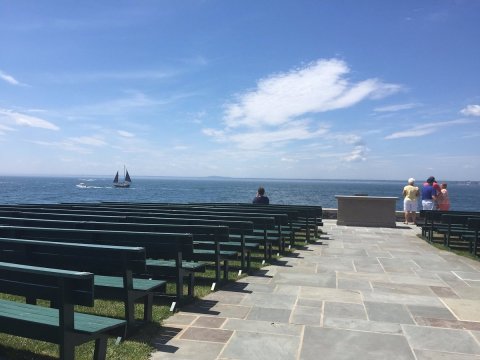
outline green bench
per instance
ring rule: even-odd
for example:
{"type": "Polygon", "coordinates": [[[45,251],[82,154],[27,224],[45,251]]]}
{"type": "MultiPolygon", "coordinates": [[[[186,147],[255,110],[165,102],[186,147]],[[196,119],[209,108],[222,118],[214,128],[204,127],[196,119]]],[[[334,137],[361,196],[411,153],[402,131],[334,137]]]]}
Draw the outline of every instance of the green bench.
{"type": "MultiPolygon", "coordinates": [[[[0,209],[0,216],[7,217],[17,217],[37,219],[78,221],[115,222],[158,225],[190,225],[213,226],[227,226],[229,230],[230,234],[241,235],[240,241],[235,241],[229,237],[228,242],[220,242],[223,250],[232,250],[240,252],[241,260],[241,269],[249,272],[251,267],[250,256],[251,252],[259,248],[259,243],[245,242],[245,236],[253,233],[253,223],[249,221],[242,221],[226,220],[222,221],[218,220],[206,220],[190,218],[158,217],[124,216],[116,215],[104,215],[68,213],[61,211],[57,212],[53,209],[44,212],[22,211],[9,211],[0,209]]],[[[205,241],[199,241],[199,243],[208,244],[211,242],[205,241]]]]}
{"type": "MultiPolygon", "coordinates": [[[[146,266],[145,249],[140,247],[125,247],[105,245],[85,244],[32,240],[8,238],[0,238],[0,261],[19,263],[27,265],[91,272],[95,274],[95,298],[118,300],[124,302],[125,314],[129,331],[135,324],[135,302],[141,299],[144,305],[143,321],[147,322],[152,320],[153,293],[165,293],[166,282],[162,280],[152,280],[133,277],[133,273],[146,273],[146,266]]],[[[27,298],[27,303],[36,304],[36,299],[27,298]]]]}
{"type": "MultiPolygon", "coordinates": [[[[292,232],[292,237],[294,231],[305,230],[306,234],[306,240],[310,242],[311,238],[310,230],[313,230],[315,238],[319,238],[318,228],[323,225],[322,219],[323,213],[323,206],[303,205],[271,204],[267,205],[246,203],[200,203],[178,204],[152,203],[146,203],[102,202],[99,206],[112,208],[120,206],[126,206],[129,208],[158,209],[162,207],[177,207],[206,208],[229,209],[235,211],[241,210],[243,211],[269,213],[280,213],[288,215],[289,226],[282,231],[292,232]]],[[[82,205],[72,203],[70,206],[75,206],[82,205]]]]}
{"type": "Polygon", "coordinates": [[[472,251],[472,242],[467,240],[472,239],[467,236],[469,235],[473,235],[473,233],[468,227],[468,222],[469,218],[473,217],[472,215],[462,214],[441,214],[441,221],[442,227],[437,228],[436,232],[444,236],[444,246],[451,248],[454,239],[456,243],[463,242],[462,239],[469,241],[469,250],[472,251]]]}
{"type": "Polygon", "coordinates": [[[225,226],[185,225],[153,224],[114,222],[86,221],[58,220],[28,218],[0,217],[0,224],[37,227],[52,228],[79,229],[117,231],[149,232],[164,233],[188,233],[193,234],[194,247],[192,259],[196,261],[209,262],[214,263],[216,277],[215,280],[218,285],[221,281],[221,267],[223,262],[224,272],[224,281],[228,280],[228,265],[229,260],[236,260],[238,255],[236,251],[222,249],[222,244],[228,243],[229,239],[229,229],[225,226]]]}
{"type": "Polygon", "coordinates": [[[103,245],[126,246],[136,246],[145,248],[147,260],[146,274],[151,278],[164,280],[166,276],[175,278],[176,286],[176,300],[181,300],[183,296],[183,277],[189,277],[188,295],[193,297],[194,287],[194,272],[205,271],[205,265],[197,262],[192,261],[193,251],[193,239],[192,234],[135,232],[121,231],[93,230],[32,227],[5,225],[0,225],[0,237],[41,240],[75,243],[90,243],[103,245]]]}
{"type": "Polygon", "coordinates": [[[479,233],[480,229],[480,217],[469,218],[467,225],[469,230],[473,232],[473,235],[469,235],[469,237],[473,238],[471,240],[473,246],[472,247],[471,251],[474,256],[479,256],[478,253],[478,249],[480,245],[479,233]]]}
{"type": "Polygon", "coordinates": [[[457,215],[480,216],[480,212],[462,211],[450,211],[428,210],[421,210],[420,213],[419,219],[416,224],[421,227],[422,232],[422,236],[426,237],[429,242],[433,242],[434,238],[433,237],[435,232],[443,232],[448,231],[448,223],[442,223],[442,215],[457,215]]]}
{"type": "Polygon", "coordinates": [[[270,217],[260,216],[246,216],[242,214],[232,215],[220,215],[215,213],[195,212],[186,210],[182,211],[170,211],[166,209],[155,211],[141,211],[137,209],[132,211],[122,210],[110,210],[107,208],[101,208],[97,205],[82,204],[74,207],[51,204],[52,205],[31,206],[33,205],[10,206],[7,208],[11,211],[48,212],[54,212],[71,215],[85,215],[118,216],[150,218],[165,217],[179,219],[189,219],[226,222],[234,221],[249,222],[253,222],[253,228],[264,232],[262,237],[252,238],[248,236],[253,233],[253,229],[246,230],[239,228],[234,229],[229,233],[241,242],[242,246],[253,246],[260,241],[264,249],[264,260],[271,258],[273,239],[269,237],[267,231],[275,229],[275,219],[270,217]]]}
{"type": "Polygon", "coordinates": [[[253,209],[257,212],[271,213],[273,212],[280,213],[284,213],[288,215],[289,226],[285,229],[292,234],[291,244],[294,242],[294,232],[304,230],[306,234],[306,240],[307,242],[311,241],[311,230],[313,230],[315,239],[319,237],[318,228],[323,225],[322,218],[323,210],[322,206],[295,205],[273,204],[266,205],[246,203],[204,203],[203,206],[213,206],[219,208],[246,209],[248,210],[253,209]]]}
{"type": "Polygon", "coordinates": [[[0,292],[8,294],[33,298],[45,298],[56,304],[57,308],[51,308],[7,300],[0,300],[0,332],[58,344],[60,352],[60,360],[74,360],[75,346],[95,339],[94,360],[102,360],[106,358],[107,339],[109,334],[119,333],[123,335],[126,322],[122,320],[74,312],[74,305],[93,306],[94,302],[94,275],[89,273],[38,267],[0,262],[0,292]]]}

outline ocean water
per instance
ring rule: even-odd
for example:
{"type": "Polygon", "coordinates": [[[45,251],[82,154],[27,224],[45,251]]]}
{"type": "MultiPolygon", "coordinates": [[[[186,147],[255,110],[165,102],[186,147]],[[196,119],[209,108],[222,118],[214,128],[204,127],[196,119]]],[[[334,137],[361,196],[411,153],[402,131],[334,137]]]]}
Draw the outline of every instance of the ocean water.
{"type": "MultiPolygon", "coordinates": [[[[259,186],[264,186],[272,204],[291,204],[320,205],[326,208],[337,208],[337,201],[335,195],[367,194],[373,196],[381,196],[398,197],[396,209],[403,210],[401,193],[406,183],[401,181],[318,180],[229,179],[219,178],[180,179],[160,178],[134,178],[131,187],[127,189],[112,188],[112,178],[41,177],[0,177],[0,204],[116,201],[163,202],[177,203],[194,202],[251,202],[259,186]],[[86,187],[77,187],[81,183],[85,183],[86,187]]],[[[480,186],[478,182],[473,183],[449,182],[448,189],[453,210],[480,211],[480,186]]]]}

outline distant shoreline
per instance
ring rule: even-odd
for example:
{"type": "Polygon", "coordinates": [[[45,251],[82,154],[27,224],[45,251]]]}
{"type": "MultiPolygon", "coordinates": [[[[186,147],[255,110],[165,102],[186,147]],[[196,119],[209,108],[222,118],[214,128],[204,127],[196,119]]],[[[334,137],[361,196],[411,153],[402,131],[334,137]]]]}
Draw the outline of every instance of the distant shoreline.
{"type": "MultiPolygon", "coordinates": [[[[389,180],[383,179],[326,179],[304,178],[242,178],[218,176],[193,177],[181,176],[162,176],[140,175],[136,175],[135,179],[152,179],[175,180],[201,180],[224,181],[284,181],[313,182],[376,182],[380,183],[391,182],[399,182],[406,183],[406,180],[398,179],[389,180]]],[[[42,175],[37,174],[33,175],[0,175],[0,177],[11,178],[71,178],[80,179],[85,178],[108,179],[113,177],[110,175],[93,175],[89,174],[85,175],[42,175]]],[[[474,185],[480,185],[480,180],[444,180],[445,182],[449,182],[457,184],[474,185]]],[[[421,183],[418,180],[417,183],[421,183]]]]}

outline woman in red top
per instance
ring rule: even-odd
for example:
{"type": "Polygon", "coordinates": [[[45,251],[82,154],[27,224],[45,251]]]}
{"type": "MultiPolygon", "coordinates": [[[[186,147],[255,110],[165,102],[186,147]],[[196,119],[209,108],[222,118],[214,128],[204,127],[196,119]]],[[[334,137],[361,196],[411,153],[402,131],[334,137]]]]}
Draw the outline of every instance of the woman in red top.
{"type": "Polygon", "coordinates": [[[447,189],[447,185],[446,183],[442,183],[441,185],[441,189],[437,196],[437,198],[438,210],[445,211],[449,211],[450,207],[450,202],[447,189]]]}

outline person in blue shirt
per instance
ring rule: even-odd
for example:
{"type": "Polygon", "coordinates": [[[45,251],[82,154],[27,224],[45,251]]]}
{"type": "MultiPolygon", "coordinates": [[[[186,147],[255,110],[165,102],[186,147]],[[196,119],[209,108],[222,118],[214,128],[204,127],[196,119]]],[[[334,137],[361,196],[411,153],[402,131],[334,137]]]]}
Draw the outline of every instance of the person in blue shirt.
{"type": "Polygon", "coordinates": [[[259,187],[256,195],[252,202],[254,204],[269,204],[269,199],[266,195],[265,197],[265,190],[263,187],[259,187]]]}
{"type": "Polygon", "coordinates": [[[423,210],[433,210],[437,194],[437,193],[434,186],[435,180],[434,176],[430,176],[427,180],[425,184],[423,184],[421,195],[422,197],[422,206],[423,210]]]}

